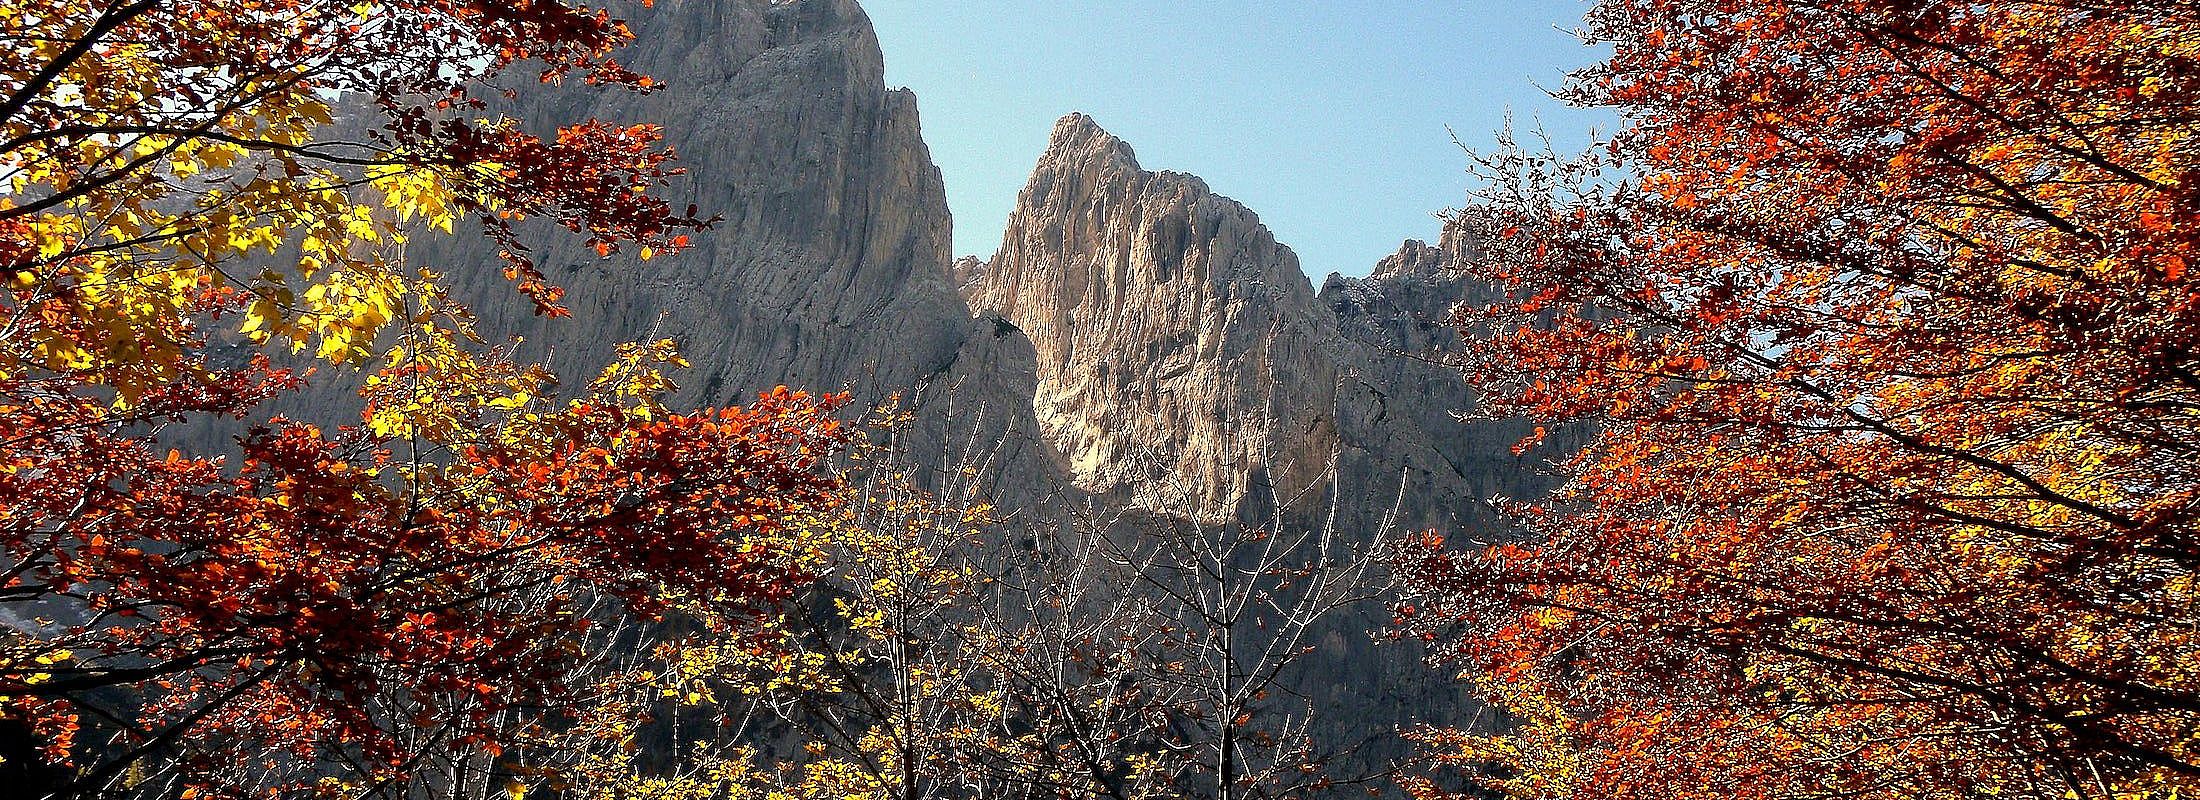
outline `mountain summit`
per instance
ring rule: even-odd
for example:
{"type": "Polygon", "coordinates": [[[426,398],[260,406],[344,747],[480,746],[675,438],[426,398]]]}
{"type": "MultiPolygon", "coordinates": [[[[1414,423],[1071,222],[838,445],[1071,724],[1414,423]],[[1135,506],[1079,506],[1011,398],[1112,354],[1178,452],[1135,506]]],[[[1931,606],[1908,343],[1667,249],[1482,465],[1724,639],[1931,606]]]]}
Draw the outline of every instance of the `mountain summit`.
{"type": "MultiPolygon", "coordinates": [[[[1081,489],[1124,496],[1135,506],[1210,521],[1240,516],[1253,506],[1324,504],[1338,490],[1347,515],[1372,523],[1401,491],[1415,498],[1403,517],[1418,522],[1452,521],[1476,504],[1476,479],[1458,468],[1467,453],[1441,453],[1428,442],[1459,437],[1424,430],[1431,422],[1456,427],[1447,412],[1470,404],[1458,375],[1399,388],[1386,379],[1413,372],[1392,362],[1411,359],[1388,344],[1443,350],[1447,343],[1434,338],[1392,342],[1347,335],[1342,318],[1310,286],[1293,251],[1279,243],[1251,209],[1213,191],[1197,176],[1142,169],[1131,147],[1082,113],[1060,119],[989,262],[965,268],[964,294],[974,308],[996,312],[1028,336],[1036,354],[1038,384],[1031,401],[1041,428],[1081,489]]],[[[1433,272],[1421,280],[1448,297],[1464,296],[1457,279],[1440,274],[1445,251],[1424,247],[1433,272]]],[[[1383,324],[1403,325],[1411,313],[1436,316],[1417,325],[1443,325],[1449,308],[1389,306],[1383,324]]],[[[1360,282],[1372,293],[1405,287],[1385,275],[1360,282]]],[[[1353,321],[1366,328],[1364,308],[1353,321]]]]}

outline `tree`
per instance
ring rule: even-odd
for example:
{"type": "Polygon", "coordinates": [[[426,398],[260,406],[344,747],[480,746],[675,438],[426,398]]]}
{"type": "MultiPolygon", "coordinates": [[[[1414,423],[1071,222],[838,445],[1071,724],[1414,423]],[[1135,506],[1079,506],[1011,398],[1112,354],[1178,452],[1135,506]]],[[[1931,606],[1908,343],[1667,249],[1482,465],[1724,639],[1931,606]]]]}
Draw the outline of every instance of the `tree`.
{"type": "MultiPolygon", "coordinates": [[[[1303,670],[1324,635],[1364,633],[1353,610],[1374,606],[1383,589],[1371,554],[1379,542],[1348,543],[1332,526],[1290,524],[1281,511],[1301,499],[1285,492],[1253,523],[1206,525],[1075,497],[1003,513],[985,502],[980,486],[1009,440],[983,441],[984,424],[952,426],[973,434],[948,446],[947,468],[917,460],[906,435],[914,420],[890,407],[877,416],[879,435],[852,448],[846,503],[797,522],[819,576],[767,629],[762,643],[703,644],[678,659],[677,693],[717,704],[716,724],[691,725],[679,748],[707,753],[683,779],[663,780],[633,755],[610,758],[587,796],[619,797],[645,790],[657,796],[928,798],[1051,798],[1306,797],[1360,790],[1383,776],[1352,773],[1353,745],[1322,738],[1314,716],[1333,710],[1303,670]]],[[[1171,485],[1187,509],[1193,493],[1171,485]]]]}
{"type": "MultiPolygon", "coordinates": [[[[1358,742],[1339,741],[1315,719],[1324,713],[1353,713],[1324,702],[1304,669],[1325,634],[1369,636],[1356,613],[1387,590],[1374,553],[1389,545],[1390,528],[1370,531],[1358,542],[1327,520],[1297,520],[1284,509],[1303,506],[1303,494],[1326,487],[1335,502],[1337,486],[1272,487],[1267,509],[1250,509],[1237,521],[1212,525],[1155,514],[1080,517],[1075,535],[1033,549],[1016,619],[1030,619],[1030,627],[985,656],[1011,677],[1045,742],[1083,768],[1087,785],[1105,789],[1105,797],[1309,798],[1360,788],[1383,777],[1350,767],[1358,742]]],[[[1194,506],[1190,487],[1167,486],[1187,509],[1194,506]]]]}
{"type": "Polygon", "coordinates": [[[456,751],[498,754],[518,729],[506,710],[526,709],[529,722],[588,700],[565,676],[594,625],[661,612],[667,592],[698,598],[726,614],[760,614],[805,578],[772,543],[779,518],[799,507],[829,505],[831,484],[801,451],[826,452],[832,443],[830,405],[782,391],[745,409],[677,416],[617,397],[633,383],[612,377],[562,408],[530,403],[487,419],[433,462],[395,459],[385,440],[355,429],[336,436],[281,420],[248,436],[235,477],[215,459],[160,455],[127,438],[95,435],[23,442],[0,485],[12,564],[7,606],[21,616],[48,615],[8,644],[1,693],[44,742],[48,759],[80,767],[64,794],[131,788],[158,794],[180,783],[205,795],[318,786],[334,792],[399,794],[428,760],[456,751]],[[98,735],[72,748],[80,724],[98,735]]]}
{"type": "Polygon", "coordinates": [[[588,236],[603,252],[627,244],[651,252],[681,243],[679,229],[702,224],[647,193],[671,174],[654,127],[587,122],[540,139],[509,118],[474,119],[486,106],[474,93],[524,59],[546,84],[568,78],[647,91],[653,81],[620,68],[609,56],[631,34],[607,12],[548,0],[508,3],[432,0],[356,3],[303,0],[102,1],[16,0],[0,10],[0,28],[16,43],[0,55],[0,153],[11,183],[0,221],[0,259],[9,267],[12,321],[0,368],[12,377],[37,368],[113,388],[129,401],[179,375],[205,372],[190,362],[193,312],[243,313],[243,331],[262,341],[283,339],[334,361],[358,363],[373,353],[376,333],[400,317],[401,299],[434,282],[400,264],[394,251],[408,221],[445,231],[469,216],[502,245],[505,272],[547,313],[559,313],[558,296],[527,258],[514,223],[541,215],[588,236]],[[380,122],[349,138],[332,136],[332,101],[380,122]],[[255,261],[256,272],[238,275],[241,255],[288,255],[255,261]]]}
{"type": "Polygon", "coordinates": [[[707,609],[690,609],[703,626],[698,635],[664,646],[664,654],[638,665],[665,696],[683,699],[696,713],[650,707],[647,696],[595,711],[595,733],[562,739],[558,748],[591,752],[563,788],[572,797],[876,798],[886,800],[968,796],[986,777],[969,772],[968,754],[984,746],[1003,709],[967,649],[978,593],[985,582],[970,560],[989,510],[970,490],[980,472],[968,469],[937,493],[919,488],[902,433],[913,420],[892,400],[870,418],[879,430],[851,446],[838,466],[846,501],[789,517],[785,538],[817,580],[804,584],[800,596],[752,630],[716,623],[707,609]],[[664,755],[638,746],[645,741],[682,757],[676,770],[663,768],[664,755]],[[678,730],[649,731],[633,722],[637,717],[678,730]]]}
{"type": "Polygon", "coordinates": [[[631,345],[594,381],[556,401],[552,374],[477,345],[465,310],[442,293],[436,272],[404,261],[403,241],[471,219],[502,248],[500,269],[546,314],[560,315],[559,296],[527,258],[521,222],[546,219],[587,238],[599,250],[675,251],[705,220],[675,212],[651,193],[673,175],[653,128],[589,121],[537,137],[475,96],[520,65],[542,84],[571,80],[642,92],[653,84],[609,58],[631,34],[605,11],[559,2],[240,0],[10,1],[0,11],[0,160],[9,180],[0,215],[0,569],[0,756],[33,796],[458,795],[530,762],[507,749],[598,698],[585,649],[683,602],[734,624],[764,614],[807,576],[781,522],[836,503],[834,482],[817,467],[839,444],[835,399],[778,389],[749,407],[676,414],[659,403],[680,360],[667,341],[631,345]],[[370,368],[361,423],[332,430],[260,414],[255,406],[300,384],[300,373],[210,342],[224,337],[306,351],[324,366],[370,368]],[[232,453],[183,453],[159,445],[164,428],[218,417],[254,422],[232,453]]]}
{"type": "Polygon", "coordinates": [[[1491,185],[1452,220],[1487,243],[1476,271],[1510,289],[1510,301],[1469,319],[1476,373],[1491,412],[1595,426],[1591,444],[1562,461],[1570,482],[1551,499],[1516,506],[1523,539],[1415,549],[1399,559],[1413,589],[1401,608],[1522,717],[1510,738],[1431,732],[1454,763],[1498,765],[1472,781],[1522,797],[2141,797],[2200,787],[2200,675],[2194,658],[2196,533],[2200,318],[2189,268],[2200,255],[2200,13],[2181,3],[1612,0],[1591,12],[1587,35],[1614,53],[1570,82],[1569,99],[1618,109],[1627,125],[1607,148],[1573,162],[1510,148],[1481,159],[1491,185]]]}

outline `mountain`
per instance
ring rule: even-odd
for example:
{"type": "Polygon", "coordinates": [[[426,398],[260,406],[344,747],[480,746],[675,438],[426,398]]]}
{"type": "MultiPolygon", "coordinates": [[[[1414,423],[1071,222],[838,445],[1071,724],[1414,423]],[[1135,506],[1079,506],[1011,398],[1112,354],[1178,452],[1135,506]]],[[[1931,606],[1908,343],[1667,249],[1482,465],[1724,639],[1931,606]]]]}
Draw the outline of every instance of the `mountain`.
{"type": "Polygon", "coordinates": [[[910,436],[933,461],[992,463],[988,475],[1019,478],[989,487],[1001,504],[1029,503],[1054,492],[1054,458],[1042,450],[1029,410],[1032,358],[1028,343],[991,319],[976,319],[951,282],[949,264],[951,221],[939,172],[921,138],[915,96],[884,85],[882,53],[868,18],[853,0],[661,0],[634,15],[635,42],[621,51],[622,62],[663,82],[650,94],[615,91],[539,92],[510,113],[543,127],[593,118],[661,124],[686,173],[666,194],[676,207],[692,203],[723,219],[677,255],[642,262],[625,253],[604,260],[574,238],[545,230],[535,259],[567,291],[570,319],[543,320],[491,269],[492,253],[478,236],[419,241],[409,256],[446,274],[476,313],[487,338],[523,337],[522,357],[546,358],[567,380],[585,380],[609,359],[616,343],[660,336],[675,339],[694,367],[674,376],[683,388],[673,399],[687,405],[737,405],[776,385],[851,393],[862,408],[898,395],[925,410],[910,436]]]}
{"type": "MultiPolygon", "coordinates": [[[[406,257],[445,276],[490,341],[520,339],[519,358],[545,360],[570,382],[593,376],[622,341],[672,337],[694,367],[677,375],[679,405],[736,405],[776,385],[851,393],[862,408],[898,400],[912,412],[911,457],[944,473],[982,466],[983,489],[1003,509],[1098,498],[1109,504],[1208,523],[1287,514],[1366,531],[1388,520],[1409,528],[1488,527],[1487,498],[1535,483],[1506,450],[1520,434],[1513,426],[1457,422],[1472,400],[1457,373],[1429,359],[1451,347],[1448,307],[1471,294],[1447,265],[1467,243],[1411,244],[1364,279],[1332,278],[1319,294],[1254,212],[1189,174],[1143,170],[1130,146],[1081,113],[1061,119],[990,260],[950,260],[951,222],[941,177],[922,138],[915,95],[885,86],[883,56],[869,20],[855,0],[662,0],[633,19],[636,37],[621,59],[662,83],[653,93],[580,90],[535,92],[507,111],[542,128],[593,118],[661,123],[685,173],[666,192],[675,207],[691,203],[722,219],[681,253],[644,262],[627,253],[603,259],[576,238],[538,227],[533,258],[566,293],[571,318],[546,321],[496,272],[490,243],[478,237],[415,237],[406,257]]],[[[329,424],[350,420],[356,377],[330,370],[286,414],[329,424]]]]}
{"type": "MultiPolygon", "coordinates": [[[[934,475],[977,475],[996,506],[1022,512],[1040,537],[1070,507],[1121,509],[1139,524],[1264,522],[1335,526],[1340,536],[1367,543],[1379,528],[1493,532],[1488,497],[1533,491],[1539,483],[1507,449],[1522,434],[1516,425],[1458,421],[1473,399],[1457,371],[1440,363],[1456,344],[1449,308],[1481,296],[1448,266],[1472,254],[1472,242],[1409,243],[1364,279],[1330,278],[1319,292],[1255,213],[1188,174],[1144,170],[1129,146],[1080,113],[1059,122],[992,258],[950,261],[950,215],[910,91],[887,88],[877,36],[854,0],[661,0],[634,20],[636,40],[621,59],[665,85],[653,93],[550,91],[511,111],[542,126],[593,118],[661,123],[686,172],[667,197],[724,218],[682,253],[642,263],[624,255],[602,260],[568,236],[542,235],[535,259],[567,292],[572,318],[546,322],[491,269],[493,255],[479,238],[417,238],[408,257],[450,277],[490,340],[524,336],[521,358],[545,358],[570,381],[593,375],[620,341],[670,336],[693,364],[674,400],[685,405],[736,405],[775,385],[853,393],[860,407],[901,399],[913,418],[907,456],[934,475]]],[[[1383,617],[1378,608],[1325,629],[1291,689],[1334,711],[1321,735],[1337,742],[1387,737],[1361,756],[1375,764],[1400,753],[1390,727],[1417,716],[1475,709],[1463,689],[1404,647],[1375,647],[1365,632],[1383,617]]],[[[340,422],[352,402],[339,375],[309,392],[308,417],[340,422]]]]}
{"type": "Polygon", "coordinates": [[[1440,249],[1412,242],[1365,279],[1332,278],[1317,295],[1292,251],[1277,242],[1250,208],[1214,192],[1197,176],[1143,170],[1130,146],[1081,113],[1062,118],[1008,222],[1001,247],[991,261],[958,264],[963,293],[975,308],[996,313],[1028,336],[1036,355],[1038,383],[1031,404],[1045,440],[1061,453],[1079,489],[1123,497],[1133,506],[1215,522],[1277,503],[1303,512],[1322,511],[1334,499],[1343,518],[1364,526],[1395,509],[1404,525],[1451,528],[1488,522],[1481,501],[1525,477],[1506,449],[1520,434],[1510,426],[1464,426],[1453,413],[1472,404],[1460,374],[1430,359],[1454,348],[1448,308],[1471,294],[1466,281],[1448,268],[1461,242],[1440,249]]]}
{"type": "MultiPolygon", "coordinates": [[[[1061,118],[1008,222],[1000,249],[990,260],[957,261],[957,279],[973,308],[997,314],[1029,339],[1037,361],[1031,407],[1041,433],[1078,488],[1146,512],[1218,525],[1271,523],[1280,514],[1287,527],[1335,526],[1341,536],[1365,543],[1387,527],[1392,534],[1424,529],[1489,534],[1496,526],[1487,498],[1539,490],[1537,477],[1509,451],[1524,432],[1515,424],[1462,422],[1473,400],[1459,371],[1444,362],[1460,343],[1450,310],[1486,292],[1452,267],[1473,248],[1455,236],[1435,247],[1410,241],[1365,279],[1332,276],[1317,294],[1291,250],[1278,243],[1253,212],[1192,175],[1144,170],[1131,147],[1080,113],[1061,118]]],[[[1372,773],[1407,754],[1394,730],[1417,721],[1465,722],[1482,706],[1450,676],[1429,669],[1410,646],[1378,646],[1367,636],[1389,617],[1378,603],[1329,621],[1289,678],[1292,691],[1322,710],[1315,734],[1328,748],[1357,748],[1339,774],[1372,773]]]]}
{"type": "MultiPolygon", "coordinates": [[[[593,118],[661,123],[686,172],[668,196],[724,218],[683,253],[640,263],[626,254],[603,260],[570,236],[540,235],[536,260],[567,292],[572,318],[545,321],[494,272],[483,240],[420,237],[408,256],[449,276],[490,338],[524,337],[521,357],[543,357],[571,381],[593,374],[620,341],[673,337],[695,367],[677,376],[682,404],[733,405],[777,384],[850,393],[865,407],[899,395],[918,411],[911,439],[919,460],[949,470],[981,463],[996,504],[1011,508],[1071,494],[1105,497],[1134,508],[1211,522],[1286,508],[1311,516],[1335,504],[1344,523],[1365,529],[1391,514],[1413,528],[1487,525],[1486,499],[1524,480],[1506,448],[1519,434],[1508,426],[1465,426],[1451,416],[1472,403],[1458,375],[1420,357],[1447,347],[1446,307],[1467,294],[1440,247],[1390,258],[1368,279],[1340,280],[1373,302],[1343,308],[1309,284],[1296,258],[1248,209],[1187,174],[1143,170],[1130,147],[1081,113],[1064,117],[1021,195],[998,252],[988,262],[950,261],[951,222],[940,175],[922,139],[915,95],[885,86],[883,57],[869,20],[855,0],[662,0],[634,20],[636,39],[621,58],[664,84],[655,92],[540,92],[512,112],[541,126],[593,118]]],[[[333,389],[316,406],[343,407],[333,389]]]]}

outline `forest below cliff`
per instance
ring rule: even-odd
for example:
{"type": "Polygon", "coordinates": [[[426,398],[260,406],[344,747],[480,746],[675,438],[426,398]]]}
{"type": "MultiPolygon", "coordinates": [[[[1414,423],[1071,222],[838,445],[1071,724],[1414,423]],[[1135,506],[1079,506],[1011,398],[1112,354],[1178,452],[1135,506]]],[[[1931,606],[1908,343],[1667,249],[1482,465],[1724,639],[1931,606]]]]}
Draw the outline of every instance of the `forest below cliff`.
{"type": "Polygon", "coordinates": [[[2200,792],[2200,283],[2200,5],[2158,0],[1600,0],[1580,31],[1604,56],[1555,92],[1624,124],[1580,154],[1513,138],[1476,152],[1439,242],[1408,242],[1369,276],[1313,284],[1253,212],[1187,174],[1153,171],[1085,114],[1061,120],[991,258],[950,259],[946,205],[908,91],[887,89],[877,40],[855,0],[661,0],[602,9],[561,0],[0,0],[0,544],[0,794],[41,799],[1181,798],[2166,800],[2200,792]]]}

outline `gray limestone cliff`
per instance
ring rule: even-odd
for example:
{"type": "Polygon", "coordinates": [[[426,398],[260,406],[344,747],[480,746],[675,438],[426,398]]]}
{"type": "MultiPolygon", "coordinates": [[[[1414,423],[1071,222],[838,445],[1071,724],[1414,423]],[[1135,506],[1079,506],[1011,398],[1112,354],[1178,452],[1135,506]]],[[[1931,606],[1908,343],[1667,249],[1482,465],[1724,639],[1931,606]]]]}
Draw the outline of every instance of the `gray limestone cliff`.
{"type": "Polygon", "coordinates": [[[1336,501],[1344,518],[1365,524],[1389,510],[1401,492],[1409,499],[1399,511],[1405,524],[1451,526],[1484,520],[1481,502],[1513,479],[1480,470],[1489,452],[1505,453],[1501,432],[1461,427],[1452,414],[1472,403],[1459,374],[1416,356],[1440,350],[1449,306],[1468,294],[1443,251],[1413,243],[1365,280],[1331,282],[1341,297],[1355,287],[1368,302],[1356,305],[1315,293],[1291,250],[1278,243],[1253,212],[1190,175],[1143,170],[1130,147],[1083,114],[1062,118],[1008,222],[1001,248],[989,262],[959,261],[956,276],[973,307],[994,312],[1027,334],[1036,353],[1038,386],[1032,403],[1043,434],[1084,490],[1125,496],[1137,507],[1212,521],[1239,516],[1280,496],[1288,508],[1336,501]]]}
{"type": "MultiPolygon", "coordinates": [[[[1332,277],[1317,293],[1290,249],[1278,243],[1253,212],[1191,175],[1142,169],[1131,148],[1085,115],[1063,117],[1009,219],[999,251],[987,262],[965,257],[953,265],[954,278],[974,308],[998,315],[1028,337],[1037,360],[1032,408],[1042,435],[1078,486],[1149,512],[1209,521],[1267,521],[1280,505],[1287,526],[1337,525],[1340,535],[1365,542],[1387,523],[1396,531],[1430,528],[1482,537],[1501,535],[1489,498],[1538,491],[1536,472],[1508,451],[1524,431],[1516,424],[1463,422],[1474,399],[1458,369],[1445,362],[1460,343],[1450,313],[1456,304],[1486,299],[1484,290],[1453,267],[1473,253],[1470,242],[1408,243],[1365,278],[1332,277]]],[[[1377,647],[1368,633],[1383,624],[1380,608],[1364,607],[1326,627],[1316,648],[1288,677],[1293,692],[1323,708],[1318,736],[1331,746],[1358,742],[1349,773],[1407,756],[1392,731],[1416,721],[1465,722],[1479,706],[1464,687],[1421,663],[1413,647],[1377,647]]]]}
{"type": "Polygon", "coordinates": [[[545,357],[567,381],[583,381],[609,360],[618,342],[664,337],[676,340],[693,367],[675,374],[684,405],[737,405],[778,384],[820,391],[849,391],[864,408],[898,395],[927,409],[912,436],[925,457],[942,462],[992,459],[1011,480],[991,487],[1004,503],[1026,501],[1052,489],[1053,458],[1033,433],[1028,400],[1034,369],[1028,344],[996,320],[974,317],[952,283],[949,250],[951,223],[941,177],[922,138],[915,95],[885,86],[882,53],[869,19],[854,0],[659,0],[652,9],[634,9],[635,42],[621,51],[622,62],[659,79],[664,87],[648,94],[590,89],[532,95],[513,114],[541,126],[593,118],[661,124],[685,174],[663,193],[677,208],[691,203],[722,219],[683,252],[642,262],[626,254],[603,260],[574,236],[544,231],[534,256],[553,282],[566,288],[570,319],[541,319],[495,270],[478,268],[494,255],[479,237],[425,238],[409,256],[445,272],[480,317],[480,330],[493,339],[523,336],[522,356],[545,357]]]}
{"type": "MultiPolygon", "coordinates": [[[[571,298],[572,320],[536,319],[493,271],[469,269],[467,289],[489,330],[526,335],[535,346],[553,350],[560,371],[577,372],[604,362],[613,344],[657,334],[679,339],[696,367],[684,380],[695,394],[716,402],[779,383],[874,392],[904,389],[952,364],[966,334],[968,314],[947,280],[949,218],[940,177],[920,135],[915,97],[883,86],[883,58],[868,21],[854,0],[665,0],[635,13],[636,41],[620,53],[623,61],[666,84],[649,95],[607,90],[546,93],[516,115],[543,124],[593,118],[660,123],[687,174],[665,193],[676,206],[694,204],[724,219],[677,256],[644,262],[598,258],[570,236],[542,236],[536,259],[571,298]]],[[[462,236],[414,257],[463,263],[480,258],[480,242],[462,236]]]]}

